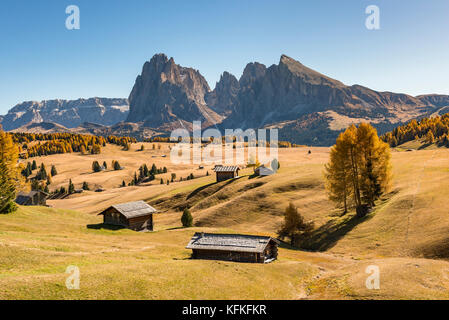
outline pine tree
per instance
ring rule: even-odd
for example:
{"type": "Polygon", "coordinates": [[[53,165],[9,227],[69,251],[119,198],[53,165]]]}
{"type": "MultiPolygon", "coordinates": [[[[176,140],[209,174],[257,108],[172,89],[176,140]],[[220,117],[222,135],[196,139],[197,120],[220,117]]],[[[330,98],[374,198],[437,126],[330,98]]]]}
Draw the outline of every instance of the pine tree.
{"type": "Polygon", "coordinates": [[[83,184],[82,189],[86,191],[89,191],[90,190],[89,186],[87,182],[83,182],[83,184]]]}
{"type": "Polygon", "coordinates": [[[75,192],[75,188],[74,183],[73,185],[71,178],[69,181],[68,192],[69,194],[73,194],[75,192]]]}
{"type": "Polygon", "coordinates": [[[35,160],[33,160],[31,170],[32,168],[32,172],[33,171],[37,169],[37,164],[35,160]]]}
{"type": "Polygon", "coordinates": [[[108,167],[106,161],[104,161],[103,164],[104,169],[106,170],[108,167]]]}
{"type": "Polygon", "coordinates": [[[113,164],[113,166],[114,170],[119,171],[117,170],[121,170],[121,167],[118,161],[114,161],[113,164]]]}
{"type": "Polygon", "coordinates": [[[10,135],[2,131],[0,126],[0,214],[15,212],[16,206],[14,201],[16,196],[16,190],[19,184],[19,171],[17,166],[18,154],[18,147],[14,144],[10,135]]]}
{"type": "Polygon", "coordinates": [[[53,165],[52,164],[51,171],[51,176],[53,177],[57,175],[58,174],[55,166],[53,165]]]}
{"type": "Polygon", "coordinates": [[[182,224],[184,228],[192,227],[193,225],[193,218],[191,214],[189,209],[187,208],[185,209],[184,210],[181,219],[182,224]]]}
{"type": "Polygon", "coordinates": [[[98,162],[99,161],[94,161],[92,164],[92,168],[93,172],[99,172],[101,171],[101,167],[98,162]]]}

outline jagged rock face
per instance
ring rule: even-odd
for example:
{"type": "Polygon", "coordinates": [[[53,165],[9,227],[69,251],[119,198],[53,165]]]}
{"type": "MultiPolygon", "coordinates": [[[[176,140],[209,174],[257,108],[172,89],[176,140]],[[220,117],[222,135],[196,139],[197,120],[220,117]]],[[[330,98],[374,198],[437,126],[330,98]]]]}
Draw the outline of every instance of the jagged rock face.
{"type": "Polygon", "coordinates": [[[19,104],[12,108],[4,118],[2,124],[5,131],[13,130],[31,123],[50,122],[56,123],[68,128],[74,128],[85,122],[89,122],[104,125],[112,125],[125,120],[128,114],[129,108],[127,99],[89,98],[91,99],[65,100],[51,100],[38,102],[32,101],[19,104]]]}
{"type": "Polygon", "coordinates": [[[135,84],[129,97],[130,107],[130,112],[126,122],[144,122],[146,126],[156,128],[164,127],[166,129],[187,125],[196,120],[201,120],[206,127],[221,122],[222,118],[207,106],[204,98],[210,89],[204,77],[196,70],[189,68],[185,68],[175,64],[173,58],[169,59],[164,54],[158,54],[153,57],[150,62],[144,63],[142,74],[137,77],[135,84]]]}
{"type": "Polygon", "coordinates": [[[215,89],[211,92],[207,93],[205,97],[206,104],[213,110],[218,113],[224,115],[228,115],[233,112],[237,100],[237,96],[239,92],[240,88],[240,84],[236,77],[231,74],[227,72],[224,72],[217,83],[215,89]]]}
{"type": "Polygon", "coordinates": [[[258,63],[251,63],[247,65],[239,82],[240,88],[235,104],[235,111],[221,124],[221,128],[279,128],[281,138],[300,143],[305,143],[319,145],[331,145],[340,131],[352,123],[359,123],[363,121],[371,122],[382,131],[389,130],[398,124],[434,111],[438,107],[449,106],[449,98],[442,96],[413,97],[408,95],[385,92],[378,92],[358,85],[348,86],[308,68],[291,58],[283,55],[278,65],[274,65],[268,68],[258,63]]]}

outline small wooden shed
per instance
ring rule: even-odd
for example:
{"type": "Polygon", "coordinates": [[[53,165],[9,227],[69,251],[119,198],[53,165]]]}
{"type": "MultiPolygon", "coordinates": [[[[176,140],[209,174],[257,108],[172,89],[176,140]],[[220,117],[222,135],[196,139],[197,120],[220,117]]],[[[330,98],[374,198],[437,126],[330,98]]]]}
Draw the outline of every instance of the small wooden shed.
{"type": "Polygon", "coordinates": [[[222,260],[239,262],[260,263],[267,263],[276,260],[278,255],[278,250],[279,240],[266,236],[261,236],[234,234],[221,234],[199,233],[195,233],[186,248],[192,250],[192,258],[197,259],[222,260]]]}
{"type": "Polygon", "coordinates": [[[238,176],[240,168],[237,166],[226,166],[219,165],[215,166],[214,171],[216,174],[216,178],[217,182],[225,181],[226,180],[235,178],[238,176]]]}
{"type": "Polygon", "coordinates": [[[15,202],[20,205],[27,206],[46,206],[46,200],[48,196],[48,194],[42,191],[32,191],[28,193],[26,193],[20,192],[17,196],[15,202]]]}
{"type": "Polygon", "coordinates": [[[153,214],[157,213],[157,210],[143,201],[135,201],[137,202],[132,202],[114,205],[108,208],[98,215],[103,215],[104,219],[104,224],[122,226],[129,229],[137,231],[145,231],[143,230],[153,231],[153,214]]]}

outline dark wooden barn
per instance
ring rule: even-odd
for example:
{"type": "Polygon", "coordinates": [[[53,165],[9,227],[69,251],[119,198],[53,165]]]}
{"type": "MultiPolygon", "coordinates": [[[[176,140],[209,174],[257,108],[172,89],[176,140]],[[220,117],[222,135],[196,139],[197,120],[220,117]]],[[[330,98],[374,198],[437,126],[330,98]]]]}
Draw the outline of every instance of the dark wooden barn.
{"type": "Polygon", "coordinates": [[[219,165],[215,166],[214,171],[216,174],[216,178],[217,182],[225,181],[226,180],[236,178],[238,175],[240,170],[238,166],[226,166],[219,165]]]}
{"type": "Polygon", "coordinates": [[[192,258],[197,259],[222,260],[230,261],[256,263],[267,263],[277,259],[279,241],[273,238],[265,236],[259,236],[232,234],[220,234],[196,233],[192,238],[186,248],[192,250],[192,258]]]}
{"type": "Polygon", "coordinates": [[[46,200],[48,196],[48,194],[42,191],[32,191],[28,193],[25,193],[22,192],[17,195],[15,202],[20,205],[27,206],[46,206],[46,200]]]}
{"type": "Polygon", "coordinates": [[[114,205],[103,211],[98,215],[103,215],[104,219],[104,224],[111,225],[121,226],[132,230],[139,231],[145,231],[143,230],[153,231],[153,215],[158,211],[143,201],[139,201],[127,203],[114,205]]]}

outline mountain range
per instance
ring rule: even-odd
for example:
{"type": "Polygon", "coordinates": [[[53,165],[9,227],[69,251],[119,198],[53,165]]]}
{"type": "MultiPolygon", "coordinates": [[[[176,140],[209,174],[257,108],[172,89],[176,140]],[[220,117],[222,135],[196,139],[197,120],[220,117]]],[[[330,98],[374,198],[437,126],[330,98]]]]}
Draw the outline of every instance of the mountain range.
{"type": "Polygon", "coordinates": [[[221,129],[278,128],[280,139],[302,144],[324,146],[331,145],[339,133],[352,123],[370,122],[382,133],[412,119],[449,111],[449,95],[431,95],[413,96],[389,92],[380,92],[358,85],[349,86],[309,68],[283,54],[278,64],[268,67],[256,62],[247,64],[240,79],[227,72],[223,73],[213,91],[198,70],[177,65],[174,60],[163,54],[157,54],[149,61],[144,64],[141,74],[137,76],[134,86],[128,99],[116,99],[94,98],[74,101],[56,100],[37,102],[25,102],[14,107],[0,120],[5,130],[31,130],[25,127],[30,123],[53,122],[71,129],[81,126],[85,122],[91,123],[78,130],[92,132],[108,132],[114,134],[130,134],[140,137],[156,134],[166,134],[178,127],[191,129],[192,121],[201,120],[204,128],[212,126],[221,129]],[[102,128],[92,128],[93,123],[102,128]]]}

